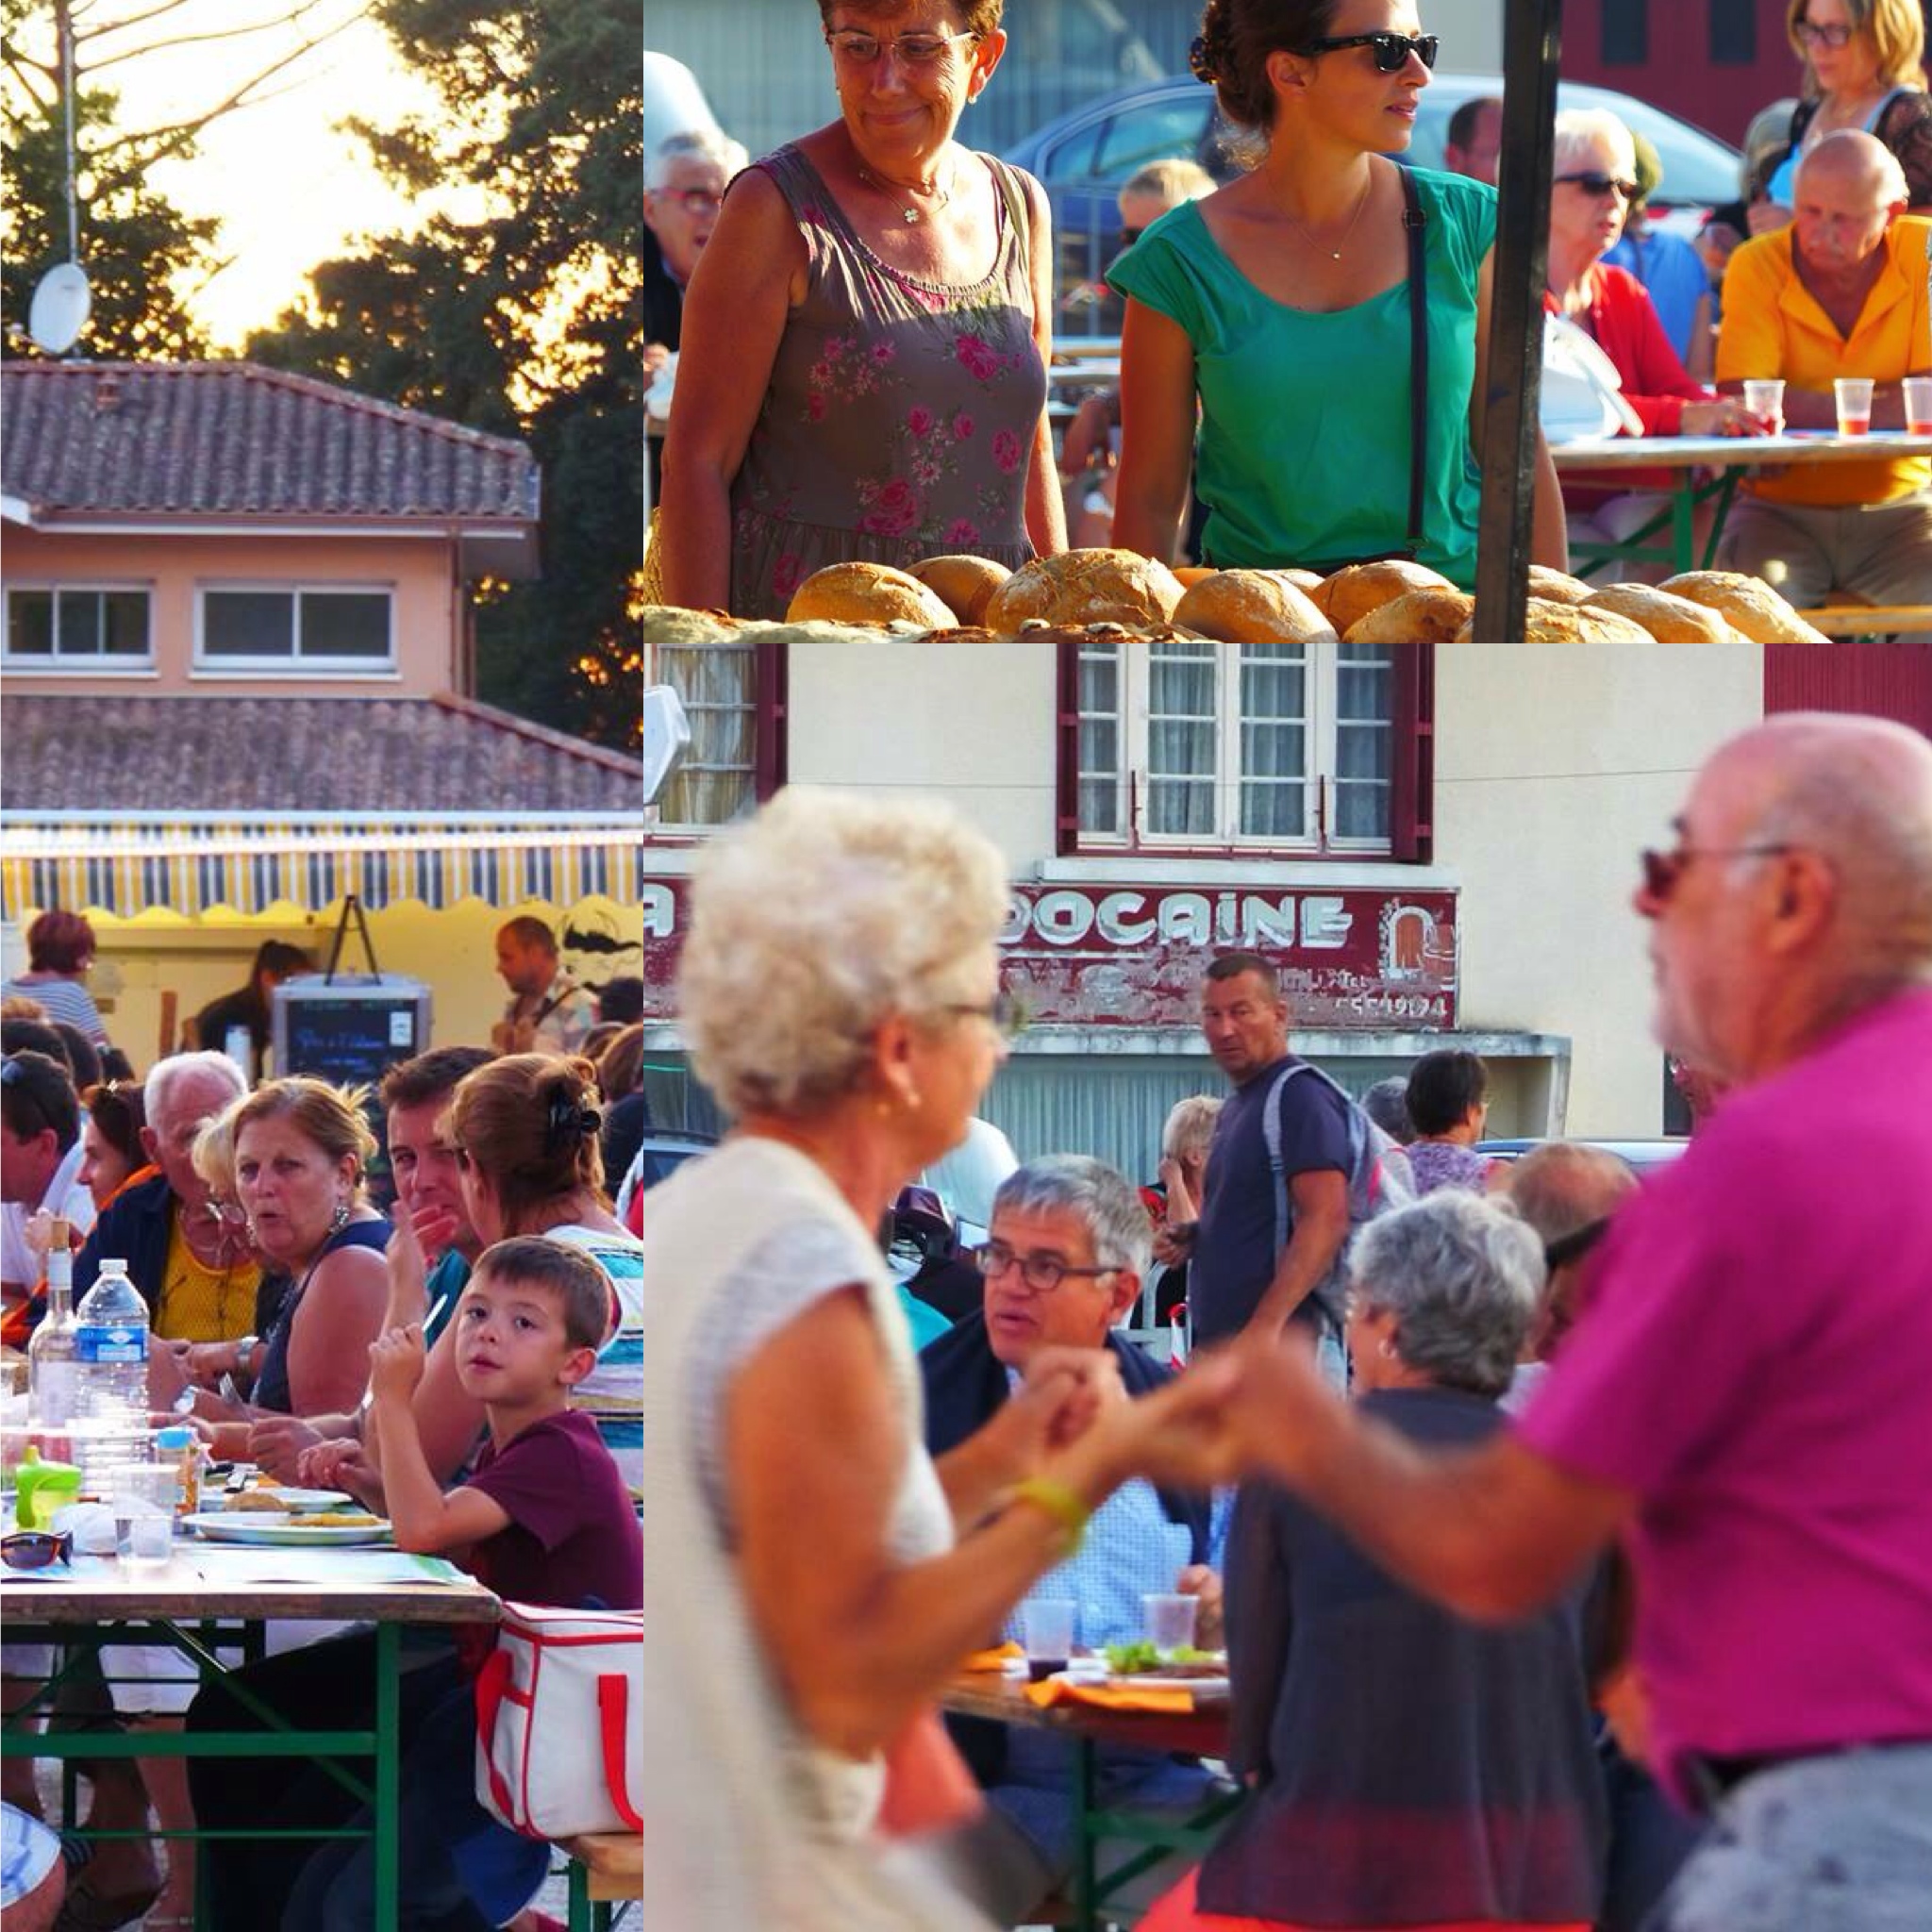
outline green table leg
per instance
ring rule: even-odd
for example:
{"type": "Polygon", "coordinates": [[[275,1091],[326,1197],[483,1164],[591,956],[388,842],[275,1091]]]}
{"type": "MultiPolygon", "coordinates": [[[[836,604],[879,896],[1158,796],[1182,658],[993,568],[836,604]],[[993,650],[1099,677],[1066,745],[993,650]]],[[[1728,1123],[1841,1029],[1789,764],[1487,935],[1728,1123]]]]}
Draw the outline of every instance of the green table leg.
{"type": "Polygon", "coordinates": [[[1077,1740],[1073,1770],[1078,1853],[1075,1869],[1074,1923],[1077,1932],[1096,1932],[1099,1924],[1097,1844],[1094,1826],[1095,1803],[1094,1743],[1083,1736],[1077,1740]]]}
{"type": "Polygon", "coordinates": [[[569,1867],[568,1932],[592,1932],[592,1915],[588,1888],[588,1872],[581,1863],[573,1858],[569,1867]]]}
{"type": "Polygon", "coordinates": [[[1692,473],[1685,472],[1672,492],[1674,568],[1677,574],[1688,573],[1695,568],[1694,517],[1697,501],[1696,486],[1692,473]]]}
{"type": "Polygon", "coordinates": [[[1725,470],[1716,493],[1716,508],[1703,560],[1699,568],[1708,571],[1714,568],[1719,543],[1724,529],[1728,514],[1740,479],[1741,472],[1734,467],[1725,470]]]}
{"type": "Polygon", "coordinates": [[[375,1785],[375,1932],[398,1932],[400,1755],[399,1670],[400,1626],[388,1621],[376,1624],[376,1705],[375,1785]]]}

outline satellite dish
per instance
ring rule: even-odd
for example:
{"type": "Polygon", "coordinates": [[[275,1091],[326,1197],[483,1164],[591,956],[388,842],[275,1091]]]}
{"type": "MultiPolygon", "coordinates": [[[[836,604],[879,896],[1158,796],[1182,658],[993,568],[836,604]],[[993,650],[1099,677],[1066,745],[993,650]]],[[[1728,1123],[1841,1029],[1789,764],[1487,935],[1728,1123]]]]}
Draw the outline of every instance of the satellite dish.
{"type": "Polygon", "coordinates": [[[651,804],[691,741],[688,718],[676,692],[668,686],[655,686],[643,691],[641,753],[644,774],[643,797],[646,805],[651,804]]]}
{"type": "Polygon", "coordinates": [[[91,289],[83,271],[74,262],[58,264],[42,278],[32,297],[29,315],[29,333],[35,344],[50,355],[63,355],[78,340],[91,310],[91,289]]]}

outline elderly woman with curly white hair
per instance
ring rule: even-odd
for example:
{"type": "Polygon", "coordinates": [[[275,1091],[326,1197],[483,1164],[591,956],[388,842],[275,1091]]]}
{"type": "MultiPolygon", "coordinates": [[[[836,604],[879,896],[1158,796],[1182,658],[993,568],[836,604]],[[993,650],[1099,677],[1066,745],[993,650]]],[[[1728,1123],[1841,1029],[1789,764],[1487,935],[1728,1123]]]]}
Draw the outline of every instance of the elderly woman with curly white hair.
{"type": "Polygon", "coordinates": [[[965,1818],[973,1792],[931,1710],[935,1694],[968,1652],[988,1641],[1031,1583],[1069,1553],[1090,1510],[1130,1474],[1192,1474],[1191,1422],[1224,1399],[1226,1372],[1206,1371],[1138,1404],[1101,1403],[1087,1357],[1041,1361],[994,1421],[936,1466],[924,1455],[916,1367],[874,1230],[903,1182],[958,1141],[1003,1054],[995,949],[1008,897],[999,853],[944,808],[791,789],[699,859],[679,982],[680,1022],[698,1072],[737,1122],[724,1144],[654,1191],[643,1216],[644,1271],[658,1324],[643,1384],[645,1603],[651,1640],[643,1716],[645,1862],[662,1922],[698,1932],[754,1924],[860,1931],[978,1926],[968,1907],[934,1892],[906,1840],[965,1818]]]}

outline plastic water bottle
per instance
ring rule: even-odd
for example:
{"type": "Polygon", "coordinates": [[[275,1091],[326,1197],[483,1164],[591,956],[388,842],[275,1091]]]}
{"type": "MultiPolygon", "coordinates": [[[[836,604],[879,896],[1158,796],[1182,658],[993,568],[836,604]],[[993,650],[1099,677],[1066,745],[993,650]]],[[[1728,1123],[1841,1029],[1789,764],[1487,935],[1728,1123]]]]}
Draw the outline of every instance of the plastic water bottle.
{"type": "Polygon", "coordinates": [[[131,1282],[125,1259],[108,1258],[101,1261],[98,1277],[75,1312],[78,1412],[105,1416],[118,1411],[144,1422],[147,1410],[147,1368],[149,1346],[149,1319],[146,1305],[131,1282]]]}
{"type": "Polygon", "coordinates": [[[46,1258],[47,1307],[28,1344],[30,1411],[34,1424],[44,1430],[65,1430],[75,1411],[77,1396],[76,1327],[72,1300],[73,1254],[69,1245],[68,1222],[57,1217],[52,1224],[51,1241],[46,1258]]]}

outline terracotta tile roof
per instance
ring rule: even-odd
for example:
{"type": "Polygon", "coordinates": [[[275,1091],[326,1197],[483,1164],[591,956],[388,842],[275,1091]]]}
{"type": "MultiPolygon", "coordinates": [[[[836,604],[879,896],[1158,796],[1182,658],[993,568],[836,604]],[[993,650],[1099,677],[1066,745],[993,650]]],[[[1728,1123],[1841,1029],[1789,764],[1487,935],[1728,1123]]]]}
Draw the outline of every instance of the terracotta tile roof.
{"type": "Polygon", "coordinates": [[[454,697],[129,696],[106,690],[98,696],[6,694],[0,701],[0,808],[14,812],[435,812],[457,811],[641,813],[641,763],[466,699],[454,697]]]}
{"type": "Polygon", "coordinates": [[[0,487],[40,514],[283,516],[332,518],[453,518],[532,522],[539,511],[539,469],[525,446],[307,377],[243,362],[153,363],[34,361],[0,363],[0,487]]]}

